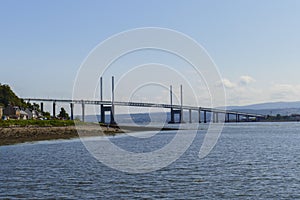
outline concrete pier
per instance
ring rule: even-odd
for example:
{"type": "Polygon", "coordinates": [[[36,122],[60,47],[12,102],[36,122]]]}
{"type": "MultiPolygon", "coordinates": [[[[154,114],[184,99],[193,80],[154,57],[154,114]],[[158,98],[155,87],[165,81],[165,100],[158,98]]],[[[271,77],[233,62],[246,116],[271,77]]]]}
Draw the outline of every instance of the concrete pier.
{"type": "Polygon", "coordinates": [[[238,114],[236,114],[236,122],[240,122],[240,115],[238,114]]]}
{"type": "Polygon", "coordinates": [[[112,107],[111,106],[107,106],[101,105],[101,112],[100,119],[101,117],[100,122],[102,123],[106,123],[106,119],[105,121],[106,116],[105,113],[108,112],[110,113],[110,124],[116,124],[114,117],[114,115],[112,111],[112,107]]]}
{"type": "Polygon", "coordinates": [[[56,116],[56,102],[54,100],[53,105],[53,114],[52,112],[54,119],[56,116]]]}
{"type": "Polygon", "coordinates": [[[198,122],[201,123],[201,106],[198,110],[198,122]]]}
{"type": "Polygon", "coordinates": [[[212,122],[215,123],[216,123],[216,113],[214,112],[212,112],[212,122]]]}
{"type": "Polygon", "coordinates": [[[249,115],[246,116],[246,121],[249,122],[250,120],[249,115]]]}
{"type": "Polygon", "coordinates": [[[226,123],[230,122],[230,114],[228,113],[226,113],[225,120],[225,122],[228,122],[226,123]]]}
{"type": "Polygon", "coordinates": [[[207,112],[208,111],[204,110],[204,123],[207,123],[207,112]]]}
{"type": "Polygon", "coordinates": [[[83,101],[82,102],[82,120],[84,123],[85,119],[85,105],[83,101]]]}
{"type": "Polygon", "coordinates": [[[74,111],[74,104],[72,103],[70,103],[70,119],[73,120],[74,120],[74,113],[73,115],[74,111]]]}
{"type": "Polygon", "coordinates": [[[44,106],[42,101],[40,104],[40,109],[43,114],[44,111],[44,106]]]}
{"type": "Polygon", "coordinates": [[[193,110],[189,109],[189,123],[192,123],[192,111],[193,110]]]}

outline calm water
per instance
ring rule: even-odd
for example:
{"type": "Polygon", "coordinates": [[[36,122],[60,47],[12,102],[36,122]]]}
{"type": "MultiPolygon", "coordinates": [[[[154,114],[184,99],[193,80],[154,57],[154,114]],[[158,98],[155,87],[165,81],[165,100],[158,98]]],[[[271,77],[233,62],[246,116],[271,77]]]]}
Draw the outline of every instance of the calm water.
{"type": "MultiPolygon", "coordinates": [[[[300,199],[300,123],[254,123],[250,124],[230,124],[226,126],[214,150],[204,159],[198,159],[199,148],[203,139],[204,131],[200,131],[188,151],[175,162],[167,167],[154,172],[143,174],[130,174],[117,171],[109,168],[99,162],[91,156],[79,140],[59,141],[50,141],[27,144],[0,147],[0,199],[6,198],[11,199],[48,199],[59,198],[68,199],[171,199],[300,199]]],[[[138,143],[130,137],[123,136],[114,138],[115,142],[125,147],[134,146],[136,150],[144,151],[144,147],[150,144],[159,147],[163,146],[165,142],[173,138],[175,132],[164,132],[152,138],[150,142],[144,139],[138,143]]]]}

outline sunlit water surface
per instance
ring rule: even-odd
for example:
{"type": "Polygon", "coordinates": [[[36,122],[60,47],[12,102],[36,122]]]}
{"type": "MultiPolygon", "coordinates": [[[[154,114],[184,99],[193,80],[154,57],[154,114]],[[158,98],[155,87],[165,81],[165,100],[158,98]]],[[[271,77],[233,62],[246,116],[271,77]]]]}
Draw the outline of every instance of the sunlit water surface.
{"type": "MultiPolygon", "coordinates": [[[[106,166],[94,158],[85,148],[80,140],[45,141],[36,143],[5,146],[0,147],[0,198],[18,199],[51,198],[76,199],[190,199],[300,199],[300,123],[240,123],[240,124],[226,124],[217,144],[211,153],[204,159],[198,159],[199,150],[204,138],[205,130],[200,130],[191,146],[177,161],[162,169],[150,173],[132,174],[117,171],[106,166]]],[[[161,148],[173,138],[176,133],[174,130],[160,133],[150,138],[135,138],[128,136],[118,136],[110,139],[116,144],[125,149],[135,152],[146,152],[161,148]]]]}

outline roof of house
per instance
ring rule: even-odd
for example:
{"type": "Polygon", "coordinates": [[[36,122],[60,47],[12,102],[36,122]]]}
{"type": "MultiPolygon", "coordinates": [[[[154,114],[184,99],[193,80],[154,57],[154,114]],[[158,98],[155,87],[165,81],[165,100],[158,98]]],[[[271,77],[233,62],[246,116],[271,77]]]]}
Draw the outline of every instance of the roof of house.
{"type": "Polygon", "coordinates": [[[21,109],[20,114],[24,115],[28,115],[28,113],[22,110],[21,109]]]}

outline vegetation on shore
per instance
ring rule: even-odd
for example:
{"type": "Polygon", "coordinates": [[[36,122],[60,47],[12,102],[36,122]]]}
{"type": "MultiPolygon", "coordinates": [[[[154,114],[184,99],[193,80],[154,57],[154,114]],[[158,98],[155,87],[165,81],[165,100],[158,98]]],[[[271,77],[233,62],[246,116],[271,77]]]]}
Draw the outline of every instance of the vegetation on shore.
{"type": "Polygon", "coordinates": [[[70,120],[62,120],[53,119],[49,120],[0,120],[0,127],[25,127],[29,126],[46,127],[57,127],[70,126],[74,126],[74,121],[70,120]]]}
{"type": "Polygon", "coordinates": [[[0,106],[7,107],[5,106],[11,105],[20,107],[25,108],[35,109],[39,107],[39,105],[34,103],[35,104],[31,104],[28,102],[26,102],[22,99],[17,96],[10,87],[9,85],[3,84],[0,83],[0,106]]]}
{"type": "Polygon", "coordinates": [[[278,115],[274,116],[269,115],[264,119],[260,121],[271,122],[287,122],[300,121],[300,115],[296,114],[288,115],[284,115],[276,114],[278,115]]]}

